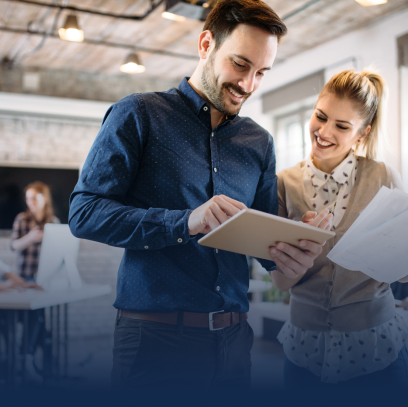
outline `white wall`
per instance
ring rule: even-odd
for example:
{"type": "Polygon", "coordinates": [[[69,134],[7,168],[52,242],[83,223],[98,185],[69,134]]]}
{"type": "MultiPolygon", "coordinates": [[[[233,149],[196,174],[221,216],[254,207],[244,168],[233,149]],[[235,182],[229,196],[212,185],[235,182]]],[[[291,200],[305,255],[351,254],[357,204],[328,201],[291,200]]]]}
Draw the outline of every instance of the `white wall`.
{"type": "Polygon", "coordinates": [[[334,65],[348,59],[355,59],[358,70],[374,63],[389,85],[390,93],[388,125],[390,146],[389,151],[385,151],[383,158],[388,164],[401,171],[400,103],[399,74],[397,63],[397,45],[396,38],[408,32],[408,10],[387,16],[382,20],[367,27],[347,34],[290,58],[274,67],[266,76],[261,87],[242,109],[241,115],[250,117],[271,131],[270,118],[262,114],[260,98],[262,94],[322,69],[332,69],[334,65]]]}
{"type": "Polygon", "coordinates": [[[402,177],[404,182],[405,191],[408,193],[408,67],[403,66],[400,71],[401,89],[401,112],[405,112],[401,116],[401,156],[406,158],[402,159],[401,166],[402,177]]]}

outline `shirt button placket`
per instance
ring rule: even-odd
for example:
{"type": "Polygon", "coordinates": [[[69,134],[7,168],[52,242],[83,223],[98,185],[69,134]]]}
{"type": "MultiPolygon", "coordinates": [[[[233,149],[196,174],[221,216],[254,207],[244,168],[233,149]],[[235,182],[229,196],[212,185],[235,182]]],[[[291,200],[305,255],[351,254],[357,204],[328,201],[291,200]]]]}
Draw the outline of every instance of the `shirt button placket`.
{"type": "Polygon", "coordinates": [[[212,166],[212,170],[214,175],[213,180],[213,191],[214,195],[221,193],[219,190],[219,181],[218,177],[215,177],[215,174],[219,173],[218,160],[218,156],[217,145],[215,135],[215,131],[212,131],[210,137],[211,159],[212,166]]]}

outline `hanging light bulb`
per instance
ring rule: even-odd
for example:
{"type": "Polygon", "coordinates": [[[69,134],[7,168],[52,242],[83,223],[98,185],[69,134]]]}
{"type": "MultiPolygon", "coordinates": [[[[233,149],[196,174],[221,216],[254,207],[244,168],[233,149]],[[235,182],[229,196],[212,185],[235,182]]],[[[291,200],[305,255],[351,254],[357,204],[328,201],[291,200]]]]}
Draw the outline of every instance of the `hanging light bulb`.
{"type": "Polygon", "coordinates": [[[137,73],[141,73],[145,71],[145,67],[141,64],[140,60],[137,54],[133,53],[130,53],[126,58],[124,64],[121,65],[120,68],[121,71],[127,73],[135,74],[137,73]]]}
{"type": "Polygon", "coordinates": [[[360,5],[365,6],[372,6],[377,5],[384,4],[388,2],[388,0],[356,0],[360,5]]]}
{"type": "Polygon", "coordinates": [[[79,29],[78,21],[76,15],[72,14],[69,14],[66,19],[65,22],[64,26],[58,30],[60,38],[67,41],[80,42],[84,41],[84,36],[83,31],[79,29]]]}

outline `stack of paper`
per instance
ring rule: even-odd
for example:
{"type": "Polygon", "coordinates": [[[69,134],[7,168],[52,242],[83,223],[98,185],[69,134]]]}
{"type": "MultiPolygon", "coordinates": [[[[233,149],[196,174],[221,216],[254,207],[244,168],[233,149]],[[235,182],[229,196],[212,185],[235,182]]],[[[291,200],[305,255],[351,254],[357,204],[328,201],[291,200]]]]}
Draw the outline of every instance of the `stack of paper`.
{"type": "Polygon", "coordinates": [[[408,195],[396,189],[391,190],[383,186],[378,193],[349,229],[330,252],[327,257],[335,263],[349,270],[360,271],[380,282],[391,283],[408,275],[408,195]]]}

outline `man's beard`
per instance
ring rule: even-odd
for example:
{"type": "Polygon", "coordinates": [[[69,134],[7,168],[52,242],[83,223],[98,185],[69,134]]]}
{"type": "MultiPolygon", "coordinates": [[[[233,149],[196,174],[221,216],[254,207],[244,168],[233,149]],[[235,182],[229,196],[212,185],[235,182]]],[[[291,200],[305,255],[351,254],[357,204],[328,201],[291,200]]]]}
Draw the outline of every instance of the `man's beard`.
{"type": "Polygon", "coordinates": [[[228,116],[238,114],[243,103],[252,94],[246,92],[241,88],[229,82],[219,84],[214,72],[215,51],[213,50],[209,57],[208,61],[204,66],[201,78],[202,89],[209,102],[220,112],[225,114],[228,116]],[[231,103],[235,103],[237,107],[227,107],[225,101],[225,93],[224,89],[228,90],[228,88],[241,95],[243,95],[242,102],[235,102],[231,100],[231,103]]]}

